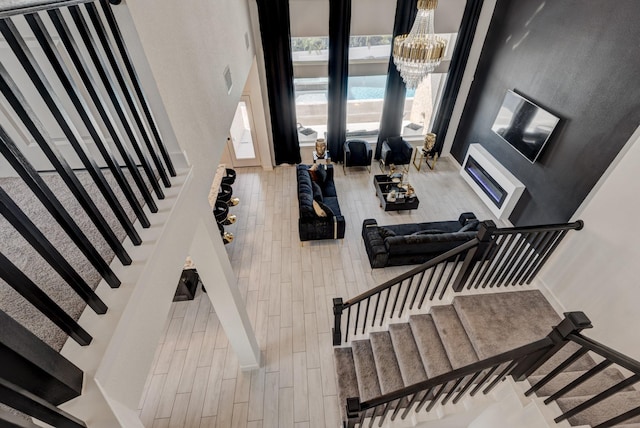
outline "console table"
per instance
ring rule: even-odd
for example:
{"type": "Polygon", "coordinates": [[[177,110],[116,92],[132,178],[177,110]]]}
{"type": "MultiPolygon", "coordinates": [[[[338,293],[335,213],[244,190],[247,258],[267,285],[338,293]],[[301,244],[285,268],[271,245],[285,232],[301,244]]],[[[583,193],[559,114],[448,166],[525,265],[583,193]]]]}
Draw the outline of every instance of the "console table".
{"type": "Polygon", "coordinates": [[[373,183],[376,190],[376,194],[380,200],[380,206],[384,208],[384,211],[400,211],[417,209],[419,204],[419,199],[415,194],[411,197],[406,196],[406,189],[400,187],[398,183],[391,181],[387,175],[374,175],[373,183]],[[395,201],[387,201],[387,195],[394,190],[395,190],[399,196],[395,201]]]}

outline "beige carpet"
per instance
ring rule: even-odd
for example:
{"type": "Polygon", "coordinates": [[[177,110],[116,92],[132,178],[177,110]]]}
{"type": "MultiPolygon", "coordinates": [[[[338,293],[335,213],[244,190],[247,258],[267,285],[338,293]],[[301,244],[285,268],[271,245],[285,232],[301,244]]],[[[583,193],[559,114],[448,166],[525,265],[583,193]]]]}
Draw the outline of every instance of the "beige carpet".
{"type": "MultiPolygon", "coordinates": [[[[85,303],[4,218],[0,216],[0,250],[8,258],[44,291],[74,319],[78,319],[85,307],[85,303]]],[[[92,288],[97,287],[101,277],[82,253],[20,178],[0,178],[0,185],[63,255],[92,288]]],[[[0,308],[56,350],[60,350],[67,338],[66,334],[50,321],[6,283],[0,279],[0,308]]],[[[109,264],[115,255],[57,173],[42,173],[42,177],[97,250],[109,264]]],[[[124,240],[126,234],[87,172],[76,172],[78,178],[85,187],[96,205],[120,240],[124,240]]],[[[129,218],[134,219],[133,211],[122,194],[112,174],[106,169],[103,173],[123,206],[129,218]]],[[[138,200],[142,200],[141,196],[137,194],[138,200]]],[[[130,178],[126,172],[125,177],[130,178]]]]}

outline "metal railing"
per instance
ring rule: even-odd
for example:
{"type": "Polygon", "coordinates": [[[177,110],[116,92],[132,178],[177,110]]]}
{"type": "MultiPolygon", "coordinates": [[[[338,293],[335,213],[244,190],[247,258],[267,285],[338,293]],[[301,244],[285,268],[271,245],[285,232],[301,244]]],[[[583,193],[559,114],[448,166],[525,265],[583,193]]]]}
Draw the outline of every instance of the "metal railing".
{"type": "MultiPolygon", "coordinates": [[[[600,385],[597,392],[592,397],[555,418],[555,422],[560,422],[575,416],[600,403],[620,393],[632,391],[637,391],[631,387],[640,381],[640,362],[633,359],[577,332],[567,335],[567,340],[579,345],[579,349],[566,359],[560,363],[548,374],[534,384],[524,395],[528,396],[537,392],[560,374],[562,370],[583,356],[593,356],[598,363],[578,377],[565,385],[544,400],[546,405],[568,395],[573,390],[596,376],[608,367],[620,369],[621,373],[628,373],[623,379],[611,386],[600,385]]],[[[636,406],[625,410],[620,410],[618,414],[598,424],[595,428],[607,428],[621,424],[636,416],[640,415],[640,400],[636,406]]],[[[531,373],[541,364],[530,368],[527,373],[531,373]]]]}
{"type": "Polygon", "coordinates": [[[569,230],[579,230],[584,226],[582,221],[564,224],[498,229],[492,221],[481,222],[477,237],[407,272],[345,302],[340,297],[333,300],[334,323],[333,332],[333,345],[337,346],[348,342],[351,336],[363,335],[374,328],[401,317],[408,311],[421,308],[426,301],[442,300],[447,292],[460,293],[466,289],[493,288],[529,284],[547,261],[569,230]]]}
{"type": "MultiPolygon", "coordinates": [[[[158,212],[156,201],[164,198],[163,188],[170,187],[175,171],[110,5],[120,1],[94,0],[61,0],[57,1],[11,0],[0,5],[0,33],[7,47],[0,58],[0,109],[7,120],[0,124],[0,151],[7,164],[29,189],[99,275],[112,288],[118,288],[121,282],[109,265],[110,259],[99,251],[88,235],[87,228],[96,230],[122,265],[129,265],[132,261],[114,228],[121,228],[134,245],[140,245],[142,240],[134,225],[136,221],[145,229],[151,226],[143,205],[152,213],[158,212]],[[80,226],[39,172],[53,167],[90,222],[89,226],[80,226]],[[99,193],[107,205],[98,208],[94,193],[99,193]],[[84,185],[79,170],[91,178],[90,186],[84,185]],[[38,167],[34,160],[47,159],[48,168],[38,167]],[[105,170],[114,177],[115,186],[107,180],[105,170]],[[35,147],[42,154],[33,157],[35,147]]],[[[82,373],[56,352],[49,356],[48,347],[34,335],[7,321],[12,333],[25,343],[8,345],[10,335],[3,338],[0,349],[0,359],[11,362],[8,368],[24,375],[12,379],[10,371],[0,371],[0,402],[54,426],[86,426],[83,422],[55,407],[81,393],[82,373]],[[49,380],[67,377],[69,396],[53,398],[55,388],[42,388],[49,380]],[[25,349],[39,349],[50,358],[35,365],[25,354],[25,349]],[[66,374],[48,371],[49,367],[66,367],[66,374]],[[76,384],[80,375],[80,389],[76,384]]],[[[97,314],[103,314],[109,309],[74,266],[7,191],[0,186],[0,214],[63,280],[62,286],[69,287],[97,314]]],[[[92,336],[71,316],[43,291],[37,281],[25,275],[8,254],[0,254],[0,277],[41,313],[80,345],[89,345],[92,336]]],[[[12,319],[0,311],[3,319],[12,319]]]]}
{"type": "Polygon", "coordinates": [[[412,412],[419,412],[426,405],[425,411],[429,412],[438,404],[444,405],[450,401],[455,404],[467,395],[474,396],[480,391],[486,395],[508,376],[519,377],[521,373],[527,372],[534,366],[538,366],[545,362],[551,355],[565,344],[568,336],[579,333],[582,329],[591,327],[589,320],[580,312],[565,313],[565,318],[557,325],[547,337],[517,348],[454,370],[367,401],[361,402],[358,397],[349,397],[346,403],[347,427],[363,426],[366,419],[370,420],[369,427],[378,419],[378,427],[382,425],[389,414],[392,421],[399,415],[403,420],[412,412]]]}

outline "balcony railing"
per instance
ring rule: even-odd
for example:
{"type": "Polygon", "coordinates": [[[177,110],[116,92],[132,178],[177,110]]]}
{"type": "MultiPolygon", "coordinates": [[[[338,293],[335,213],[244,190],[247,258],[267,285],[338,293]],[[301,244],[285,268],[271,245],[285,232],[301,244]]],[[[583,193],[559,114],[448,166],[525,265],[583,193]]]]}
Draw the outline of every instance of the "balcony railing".
{"type": "MultiPolygon", "coordinates": [[[[57,1],[13,0],[0,4],[0,32],[4,43],[0,55],[0,110],[4,119],[0,125],[0,149],[5,161],[0,168],[2,175],[18,176],[70,242],[74,244],[93,270],[113,289],[122,283],[110,267],[110,258],[99,250],[92,236],[99,235],[112,253],[125,266],[133,262],[115,229],[122,229],[133,245],[140,245],[142,240],[134,224],[149,228],[150,222],[144,207],[152,214],[158,211],[156,200],[164,198],[164,188],[170,187],[175,171],[108,0],[61,0],[57,1]],[[88,222],[82,224],[44,178],[43,171],[53,169],[64,184],[64,191],[74,199],[88,222]]],[[[0,403],[54,426],[85,427],[83,422],[56,407],[81,394],[84,373],[21,324],[16,315],[0,311],[0,361],[0,403]]],[[[0,187],[0,213],[26,243],[60,278],[59,286],[68,288],[97,314],[105,314],[108,309],[78,266],[31,213],[26,212],[11,193],[0,187]]],[[[26,275],[16,260],[17,256],[7,249],[0,253],[0,278],[53,324],[82,346],[89,345],[94,338],[44,290],[40,279],[26,275]]],[[[0,421],[9,423],[16,417],[0,411],[0,421]]]]}

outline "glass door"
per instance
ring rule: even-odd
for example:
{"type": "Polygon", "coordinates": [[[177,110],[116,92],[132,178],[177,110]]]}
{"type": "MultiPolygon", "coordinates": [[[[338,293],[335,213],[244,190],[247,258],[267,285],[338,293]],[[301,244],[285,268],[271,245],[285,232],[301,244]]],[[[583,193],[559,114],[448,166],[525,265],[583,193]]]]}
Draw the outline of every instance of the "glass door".
{"type": "Polygon", "coordinates": [[[254,131],[253,120],[250,101],[248,96],[242,96],[236,110],[229,134],[228,144],[234,167],[239,167],[260,166],[261,164],[254,131]]]}

